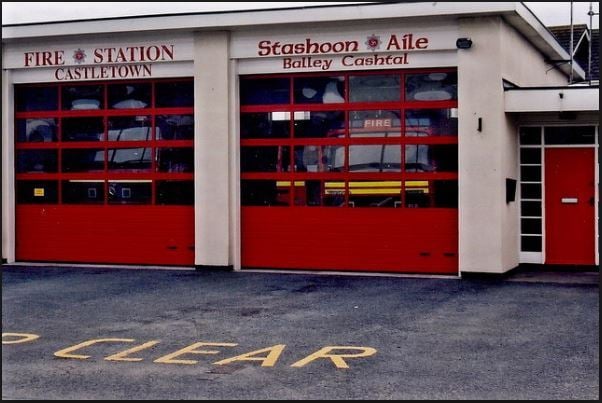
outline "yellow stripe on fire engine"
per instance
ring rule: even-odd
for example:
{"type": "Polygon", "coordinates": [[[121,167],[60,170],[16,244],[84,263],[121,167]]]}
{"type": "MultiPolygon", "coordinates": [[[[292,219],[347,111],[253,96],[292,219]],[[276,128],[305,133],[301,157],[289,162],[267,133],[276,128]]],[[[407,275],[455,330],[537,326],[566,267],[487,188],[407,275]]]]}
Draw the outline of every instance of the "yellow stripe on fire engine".
{"type": "MultiPolygon", "coordinates": [[[[291,181],[277,181],[276,184],[277,187],[288,187],[291,185],[291,181]]],[[[305,181],[295,181],[294,184],[295,187],[301,187],[305,186],[305,181]]]]}
{"type": "MultiPolygon", "coordinates": [[[[401,194],[401,181],[357,181],[355,182],[349,182],[349,186],[350,194],[354,195],[387,194],[401,194]]],[[[405,190],[418,191],[422,193],[429,193],[429,185],[428,181],[405,181],[405,190]]],[[[336,182],[324,182],[325,194],[340,194],[345,187],[345,182],[340,181],[336,182]]],[[[291,181],[276,181],[277,187],[290,187],[291,181]]],[[[305,187],[305,181],[294,181],[294,187],[305,187]]]]}

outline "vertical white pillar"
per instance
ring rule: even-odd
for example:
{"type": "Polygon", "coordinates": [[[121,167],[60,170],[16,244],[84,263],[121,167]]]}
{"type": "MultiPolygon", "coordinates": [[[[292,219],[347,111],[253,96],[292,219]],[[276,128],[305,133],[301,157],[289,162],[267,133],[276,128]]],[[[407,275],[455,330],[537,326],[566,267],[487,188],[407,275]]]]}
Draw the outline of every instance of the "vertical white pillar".
{"type": "Polygon", "coordinates": [[[2,106],[3,104],[1,152],[2,158],[1,174],[2,176],[1,200],[2,204],[2,258],[11,263],[15,261],[15,199],[14,160],[15,156],[14,147],[14,93],[11,72],[8,70],[3,70],[2,75],[2,106]]]}
{"type": "Polygon", "coordinates": [[[199,267],[228,268],[232,265],[230,254],[230,206],[231,202],[229,193],[230,177],[229,140],[230,136],[229,109],[229,32],[203,32],[195,34],[194,43],[195,117],[195,265],[199,267]]]}
{"type": "Polygon", "coordinates": [[[238,60],[231,60],[230,63],[230,160],[230,221],[230,261],[235,271],[241,270],[241,206],[240,183],[240,124],[239,101],[238,60]]]}
{"type": "Polygon", "coordinates": [[[504,220],[509,219],[506,214],[504,164],[503,158],[505,154],[502,150],[507,127],[502,86],[501,19],[496,17],[487,18],[466,18],[460,20],[459,30],[460,36],[470,37],[474,43],[470,49],[458,49],[459,143],[459,261],[461,273],[472,272],[503,273],[513,267],[504,267],[502,229],[504,220]]]}

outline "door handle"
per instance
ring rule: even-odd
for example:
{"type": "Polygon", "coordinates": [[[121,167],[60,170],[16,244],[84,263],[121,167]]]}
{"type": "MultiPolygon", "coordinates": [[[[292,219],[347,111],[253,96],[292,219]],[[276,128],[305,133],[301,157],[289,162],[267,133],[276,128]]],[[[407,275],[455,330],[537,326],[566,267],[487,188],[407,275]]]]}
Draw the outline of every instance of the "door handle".
{"type": "Polygon", "coordinates": [[[577,204],[578,202],[578,198],[572,197],[568,197],[564,198],[561,198],[561,203],[564,204],[577,204]]]}

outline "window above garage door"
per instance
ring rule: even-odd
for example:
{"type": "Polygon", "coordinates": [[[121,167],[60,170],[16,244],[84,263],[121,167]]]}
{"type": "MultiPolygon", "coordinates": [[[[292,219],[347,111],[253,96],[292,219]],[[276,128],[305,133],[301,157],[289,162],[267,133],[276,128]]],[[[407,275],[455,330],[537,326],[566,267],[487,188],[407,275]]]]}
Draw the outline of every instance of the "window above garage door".
{"type": "Polygon", "coordinates": [[[84,204],[172,204],[193,205],[193,144],[194,130],[193,107],[193,79],[167,80],[40,85],[20,85],[15,87],[15,130],[17,203],[84,204]]]}
{"type": "Polygon", "coordinates": [[[457,75],[455,70],[434,70],[375,72],[353,72],[321,74],[246,76],[240,80],[241,194],[243,206],[311,206],[336,207],[457,208],[457,174],[458,166],[457,75]]]}

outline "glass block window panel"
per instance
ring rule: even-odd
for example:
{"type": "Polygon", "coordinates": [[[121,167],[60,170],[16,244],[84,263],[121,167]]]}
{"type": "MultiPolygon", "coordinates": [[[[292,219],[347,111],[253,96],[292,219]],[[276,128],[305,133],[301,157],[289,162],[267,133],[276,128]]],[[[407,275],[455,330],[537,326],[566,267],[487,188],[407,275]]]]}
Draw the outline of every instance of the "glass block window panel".
{"type": "Polygon", "coordinates": [[[541,164],[541,148],[520,148],[520,164],[533,164],[537,165],[541,164]]]}
{"type": "Polygon", "coordinates": [[[66,149],[62,150],[62,171],[67,173],[94,172],[104,172],[104,167],[105,153],[104,149],[92,149],[86,148],[84,149],[66,149]]]}
{"type": "Polygon", "coordinates": [[[349,172],[401,172],[401,146],[393,144],[382,145],[353,145],[349,147],[349,172]]]}
{"type": "Polygon", "coordinates": [[[294,146],[294,168],[295,172],[339,172],[344,170],[345,162],[345,147],[341,145],[304,145],[304,146],[294,146]]]}
{"type": "Polygon", "coordinates": [[[71,85],[62,87],[62,110],[95,110],[104,109],[104,87],[101,85],[71,85]]]}
{"type": "Polygon", "coordinates": [[[521,215],[525,217],[541,217],[542,215],[542,209],[541,202],[539,201],[521,201],[521,215]]]}
{"type": "Polygon", "coordinates": [[[173,108],[178,107],[194,107],[194,85],[192,80],[186,80],[188,81],[157,82],[155,91],[156,103],[156,108],[164,108],[169,107],[173,108]]]}
{"type": "Polygon", "coordinates": [[[353,111],[349,112],[349,131],[351,137],[399,137],[401,134],[401,121],[400,117],[401,111],[395,110],[365,110],[363,111],[353,111]]]}
{"type": "Polygon", "coordinates": [[[15,86],[15,107],[17,112],[38,111],[54,111],[58,110],[58,86],[15,86]]]}
{"type": "Polygon", "coordinates": [[[97,181],[75,180],[68,180],[62,182],[62,202],[65,204],[104,204],[104,194],[105,182],[102,180],[97,181]]]}
{"type": "Polygon", "coordinates": [[[40,149],[38,150],[19,150],[16,154],[16,173],[56,173],[58,169],[58,150],[52,150],[40,149]]]}
{"type": "Polygon", "coordinates": [[[139,148],[126,148],[108,149],[108,169],[111,171],[143,171],[150,170],[151,166],[151,148],[147,147],[139,148]]]}
{"type": "Polygon", "coordinates": [[[240,125],[241,139],[283,138],[286,138],[290,136],[290,122],[291,116],[290,112],[285,112],[276,111],[272,112],[241,113],[240,120],[240,125]]]}
{"type": "Polygon", "coordinates": [[[193,148],[159,148],[157,151],[157,167],[159,172],[179,173],[188,172],[194,172],[194,152],[193,148]]]}
{"type": "Polygon", "coordinates": [[[108,200],[110,204],[150,204],[152,195],[151,184],[151,180],[134,180],[130,181],[124,180],[120,180],[116,181],[109,181],[108,186],[108,200]]]}
{"type": "Polygon", "coordinates": [[[301,181],[293,181],[294,206],[320,207],[343,207],[346,205],[345,198],[345,182],[317,180],[305,180],[301,181]]]}
{"type": "Polygon", "coordinates": [[[383,181],[350,181],[348,185],[349,187],[349,203],[350,207],[394,208],[402,207],[402,181],[381,180],[383,181]]]}
{"type": "Polygon", "coordinates": [[[541,184],[534,184],[528,183],[530,184],[521,184],[520,188],[521,190],[521,198],[524,199],[541,199],[542,197],[542,191],[541,184]]]}
{"type": "Polygon", "coordinates": [[[431,72],[433,73],[413,74],[406,75],[406,101],[444,101],[457,99],[457,72],[431,72]]]}
{"type": "Polygon", "coordinates": [[[160,115],[156,117],[156,127],[157,139],[162,140],[194,140],[194,118],[192,114],[188,115],[160,115]]]}
{"type": "Polygon", "coordinates": [[[527,236],[523,235],[521,238],[521,251],[526,252],[542,252],[542,236],[527,236]]]}
{"type": "Polygon", "coordinates": [[[405,145],[405,168],[406,172],[458,172],[458,148],[456,144],[446,145],[419,144],[421,145],[405,145]]]}
{"type": "Polygon", "coordinates": [[[18,180],[16,182],[16,203],[33,204],[48,204],[46,203],[54,204],[58,202],[58,181],[40,181],[18,180]]]}
{"type": "Polygon", "coordinates": [[[152,121],[150,116],[144,115],[138,116],[110,117],[108,121],[109,130],[108,131],[108,141],[149,141],[153,139],[152,132],[152,121]]]}
{"type": "Polygon", "coordinates": [[[294,114],[294,138],[339,138],[345,136],[345,114],[341,111],[331,111],[327,112],[317,111],[296,111],[294,114]]]}
{"type": "Polygon", "coordinates": [[[291,183],[286,181],[268,180],[241,180],[241,204],[244,206],[288,206],[291,200],[291,183]]]}
{"type": "Polygon", "coordinates": [[[302,77],[294,79],[294,102],[300,104],[322,104],[343,103],[345,100],[345,81],[344,77],[333,77],[317,76],[315,77],[302,77]]]}
{"type": "Polygon", "coordinates": [[[561,145],[568,144],[566,145],[574,144],[576,145],[595,144],[596,141],[595,136],[595,126],[551,126],[544,128],[544,140],[546,145],[561,145]]]}
{"type": "Polygon", "coordinates": [[[457,109],[451,108],[449,109],[421,109],[407,110],[405,115],[406,119],[405,124],[405,136],[412,137],[443,136],[457,136],[458,132],[458,122],[457,109]]]}
{"type": "Polygon", "coordinates": [[[541,131],[541,127],[521,127],[519,130],[519,140],[521,145],[538,145],[542,144],[541,131]]]}
{"type": "Polygon", "coordinates": [[[286,146],[258,146],[256,147],[248,146],[241,148],[241,172],[285,172],[289,171],[290,163],[290,147],[286,146]]]}
{"type": "Polygon", "coordinates": [[[540,234],[541,236],[542,230],[542,219],[538,218],[521,218],[521,234],[540,234]]]}
{"type": "Polygon", "coordinates": [[[424,208],[428,207],[443,208],[457,208],[458,204],[458,182],[454,180],[412,180],[404,182],[404,188],[405,206],[411,208],[424,208]]]}
{"type": "Polygon", "coordinates": [[[97,142],[103,140],[105,131],[104,126],[104,121],[102,117],[84,117],[82,118],[64,118],[62,121],[62,141],[68,142],[81,141],[93,141],[97,142]]]}
{"type": "Polygon", "coordinates": [[[58,141],[57,131],[57,119],[51,118],[40,118],[36,119],[20,119],[16,121],[16,141],[20,143],[50,143],[58,141]]]}
{"type": "Polygon", "coordinates": [[[180,180],[167,180],[165,181],[157,181],[157,204],[166,205],[194,205],[194,182],[190,180],[186,181],[180,180]]]}
{"type": "Polygon", "coordinates": [[[524,165],[520,167],[520,172],[521,176],[520,177],[522,182],[540,182],[542,178],[541,166],[526,166],[524,165]]]}
{"type": "Polygon", "coordinates": [[[139,109],[152,107],[151,102],[151,83],[124,83],[122,84],[114,84],[108,86],[109,106],[112,109],[139,109]]]}
{"type": "Polygon", "coordinates": [[[400,101],[400,76],[396,74],[381,74],[377,75],[365,75],[349,76],[350,102],[387,102],[400,101]]]}
{"type": "Polygon", "coordinates": [[[241,105],[261,105],[288,104],[290,101],[290,78],[243,79],[240,82],[240,99],[241,105]]]}

